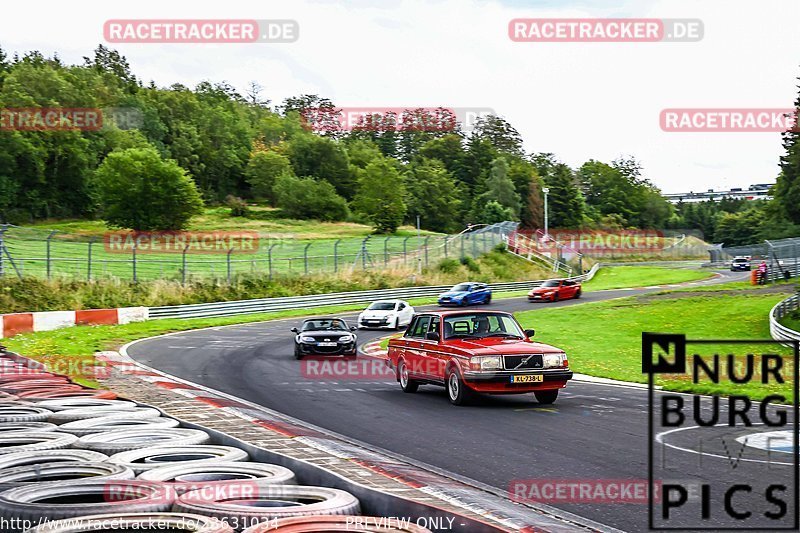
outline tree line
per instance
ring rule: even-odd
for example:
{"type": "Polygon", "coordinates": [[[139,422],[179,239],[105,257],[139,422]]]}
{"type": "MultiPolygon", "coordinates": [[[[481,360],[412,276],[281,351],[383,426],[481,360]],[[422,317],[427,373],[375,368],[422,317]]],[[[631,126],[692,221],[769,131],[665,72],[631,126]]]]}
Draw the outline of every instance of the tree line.
{"type": "MultiPolygon", "coordinates": [[[[276,207],[284,217],[338,221],[349,220],[371,223],[378,232],[390,233],[419,216],[423,229],[454,233],[469,224],[516,220],[528,229],[543,226],[543,187],[548,187],[550,227],[587,228],[701,228],[708,236],[735,227],[750,209],[716,205],[712,207],[672,206],[642,174],[641,164],[628,156],[609,162],[591,160],[574,169],[549,153],[524,153],[520,133],[504,118],[488,114],[478,119],[467,132],[448,109],[416,109],[364,116],[354,127],[340,128],[335,103],[316,95],[299,95],[275,105],[263,96],[263,88],[253,82],[241,93],[227,83],[202,82],[192,89],[179,84],[163,87],[137,79],[123,55],[101,45],[78,66],[36,52],[10,57],[0,48],[0,108],[43,107],[134,109],[141,122],[130,130],[111,123],[96,131],[0,131],[0,213],[5,222],[21,223],[44,218],[101,218],[113,226],[137,229],[181,229],[206,205],[229,204],[234,214],[247,215],[247,204],[257,202],[276,207]]],[[[795,179],[798,155],[788,156],[782,182],[795,179]]]]}

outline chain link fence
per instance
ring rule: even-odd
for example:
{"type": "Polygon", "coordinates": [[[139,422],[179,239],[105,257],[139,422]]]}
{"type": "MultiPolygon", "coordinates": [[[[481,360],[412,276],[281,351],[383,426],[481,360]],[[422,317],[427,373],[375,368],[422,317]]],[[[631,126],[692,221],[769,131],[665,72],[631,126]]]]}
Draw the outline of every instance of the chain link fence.
{"type": "Polygon", "coordinates": [[[9,225],[0,225],[0,276],[29,276],[91,280],[105,278],[141,281],[164,279],[188,282],[192,280],[213,278],[230,280],[242,274],[271,277],[281,275],[303,275],[373,269],[420,269],[434,265],[445,259],[476,258],[499,244],[508,242],[509,236],[518,226],[514,221],[472,228],[456,235],[411,235],[402,237],[373,235],[361,238],[304,240],[292,239],[259,238],[256,250],[247,253],[233,248],[221,253],[194,253],[187,248],[177,252],[155,253],[137,250],[136,245],[123,253],[109,249],[102,237],[75,234],[9,225]]]}
{"type": "Polygon", "coordinates": [[[767,264],[768,280],[772,281],[797,277],[800,272],[800,238],[788,238],[777,240],[766,240],[760,243],[750,245],[727,247],[723,245],[716,245],[709,250],[711,263],[720,266],[726,266],[734,257],[750,257],[752,268],[756,268],[759,263],[764,260],[767,264]]]}

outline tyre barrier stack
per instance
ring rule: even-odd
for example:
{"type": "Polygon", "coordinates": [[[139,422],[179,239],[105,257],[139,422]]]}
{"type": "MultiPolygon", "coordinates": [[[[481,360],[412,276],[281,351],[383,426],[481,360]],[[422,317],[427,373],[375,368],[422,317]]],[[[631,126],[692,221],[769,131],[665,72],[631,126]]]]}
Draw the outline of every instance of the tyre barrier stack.
{"type": "Polygon", "coordinates": [[[170,530],[199,533],[352,531],[429,533],[428,529],[379,517],[361,517],[361,502],[349,492],[340,489],[300,485],[294,472],[284,466],[249,461],[250,455],[240,447],[214,444],[206,431],[181,427],[178,420],[163,416],[159,410],[117,398],[113,392],[86,389],[63,376],[29,368],[0,352],[0,522],[4,533],[74,533],[88,531],[159,531],[170,530]],[[370,524],[359,529],[352,524],[370,524]]]}

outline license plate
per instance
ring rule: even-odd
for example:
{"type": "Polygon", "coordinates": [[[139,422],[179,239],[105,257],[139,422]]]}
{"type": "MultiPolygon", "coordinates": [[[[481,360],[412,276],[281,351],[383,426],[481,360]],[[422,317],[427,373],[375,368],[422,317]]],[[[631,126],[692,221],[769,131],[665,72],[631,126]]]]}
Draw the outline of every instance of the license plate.
{"type": "Polygon", "coordinates": [[[511,383],[532,383],[543,382],[543,375],[515,375],[511,377],[511,383]]]}
{"type": "Polygon", "coordinates": [[[337,343],[335,342],[320,342],[319,341],[318,346],[325,347],[330,347],[337,346],[337,343]]]}
{"type": "Polygon", "coordinates": [[[379,325],[380,323],[380,321],[373,320],[369,320],[368,322],[367,320],[367,324],[372,325],[379,325]]]}

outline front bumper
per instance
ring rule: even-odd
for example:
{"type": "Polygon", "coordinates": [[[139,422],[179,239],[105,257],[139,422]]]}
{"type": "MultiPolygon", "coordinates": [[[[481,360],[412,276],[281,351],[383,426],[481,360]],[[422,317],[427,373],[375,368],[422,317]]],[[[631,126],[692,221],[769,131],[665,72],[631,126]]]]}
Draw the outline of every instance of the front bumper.
{"type": "Polygon", "coordinates": [[[573,378],[573,371],[555,369],[553,370],[519,371],[466,371],[463,375],[465,384],[475,391],[480,392],[500,394],[507,393],[511,394],[563,388],[569,380],[573,378]],[[511,377],[516,375],[543,375],[543,381],[532,383],[511,383],[511,377]]]}
{"type": "Polygon", "coordinates": [[[443,299],[439,299],[438,301],[438,305],[441,306],[458,306],[463,305],[464,300],[443,299]]]}
{"type": "Polygon", "coordinates": [[[358,324],[359,328],[370,329],[392,328],[396,319],[367,319],[359,320],[358,324]]]}
{"type": "Polygon", "coordinates": [[[528,300],[532,302],[535,301],[546,301],[552,298],[553,295],[549,294],[529,294],[528,296],[528,300]]]}
{"type": "Polygon", "coordinates": [[[356,345],[353,341],[348,343],[339,343],[335,346],[318,346],[317,343],[299,343],[298,347],[301,353],[311,355],[352,355],[356,353],[356,345]]]}

